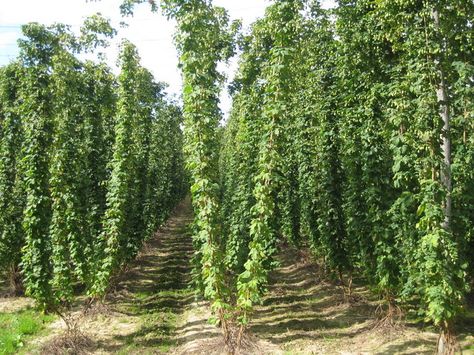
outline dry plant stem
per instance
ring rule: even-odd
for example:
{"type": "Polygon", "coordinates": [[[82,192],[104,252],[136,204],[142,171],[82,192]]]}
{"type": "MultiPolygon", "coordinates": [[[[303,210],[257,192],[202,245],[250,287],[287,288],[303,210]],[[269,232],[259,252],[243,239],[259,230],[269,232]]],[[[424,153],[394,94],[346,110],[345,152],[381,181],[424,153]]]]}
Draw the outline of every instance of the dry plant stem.
{"type": "Polygon", "coordinates": [[[349,274],[348,285],[348,294],[349,300],[352,296],[352,293],[353,289],[352,284],[353,286],[353,279],[352,270],[349,274]]]}
{"type": "Polygon", "coordinates": [[[344,302],[349,303],[351,302],[352,298],[352,287],[353,281],[352,272],[349,272],[348,281],[347,287],[344,280],[344,277],[342,271],[339,271],[339,278],[343,292],[344,302]]]}
{"type": "Polygon", "coordinates": [[[225,321],[226,325],[224,326],[226,327],[225,344],[226,351],[231,355],[237,354],[239,350],[239,335],[237,329],[233,324],[229,324],[229,322],[225,321]]]}
{"type": "Polygon", "coordinates": [[[10,288],[14,296],[20,296],[24,294],[24,291],[21,276],[20,271],[16,265],[11,265],[9,269],[9,276],[10,288]]]}
{"type": "Polygon", "coordinates": [[[73,329],[77,328],[77,323],[74,318],[74,317],[71,313],[69,307],[66,308],[66,312],[64,313],[59,310],[58,306],[54,311],[63,321],[65,324],[67,329],[66,332],[70,334],[73,330],[73,329]]]}
{"type": "Polygon", "coordinates": [[[103,298],[99,298],[89,297],[89,298],[85,300],[83,309],[82,314],[85,316],[92,316],[100,314],[108,314],[112,313],[108,305],[106,305],[103,298]]]}
{"type": "Polygon", "coordinates": [[[380,304],[377,308],[375,312],[377,318],[374,325],[374,329],[391,329],[396,328],[400,326],[400,321],[402,317],[403,313],[400,307],[396,303],[393,297],[387,296],[385,300],[385,304],[380,304]],[[384,308],[384,305],[387,305],[386,311],[384,308]]]}
{"type": "Polygon", "coordinates": [[[226,347],[229,347],[230,343],[230,336],[229,332],[228,325],[224,317],[223,312],[221,309],[219,312],[219,316],[220,320],[221,328],[223,334],[224,342],[226,345],[226,347]]]}
{"type": "Polygon", "coordinates": [[[226,344],[226,349],[228,353],[232,355],[246,353],[255,353],[256,349],[255,347],[257,344],[252,336],[247,333],[247,329],[248,329],[245,325],[241,324],[237,326],[237,323],[232,323],[232,326],[228,329],[230,329],[230,340],[229,344],[226,344]]]}
{"type": "Polygon", "coordinates": [[[86,336],[81,332],[79,324],[80,316],[76,316],[71,313],[70,307],[67,307],[65,312],[62,312],[59,307],[55,307],[54,311],[63,321],[66,326],[65,332],[52,343],[48,346],[47,350],[55,354],[58,353],[71,353],[78,354],[82,353],[83,348],[88,346],[88,340],[86,336]]]}
{"type": "Polygon", "coordinates": [[[222,334],[224,339],[225,348],[230,354],[234,354],[232,343],[231,334],[227,320],[225,318],[224,312],[221,308],[219,311],[219,319],[221,327],[222,334]]]}
{"type": "Polygon", "coordinates": [[[237,343],[237,348],[239,349],[241,347],[242,337],[245,331],[245,329],[244,325],[240,325],[238,334],[237,343]]]}
{"type": "Polygon", "coordinates": [[[219,311],[219,316],[221,327],[225,348],[227,353],[232,355],[240,353],[241,344],[246,329],[244,325],[238,325],[235,317],[226,317],[224,309],[219,311]]]}
{"type": "Polygon", "coordinates": [[[442,327],[441,333],[439,335],[437,343],[437,355],[453,355],[457,352],[461,352],[461,350],[455,336],[452,326],[449,322],[445,321],[442,327]]]}

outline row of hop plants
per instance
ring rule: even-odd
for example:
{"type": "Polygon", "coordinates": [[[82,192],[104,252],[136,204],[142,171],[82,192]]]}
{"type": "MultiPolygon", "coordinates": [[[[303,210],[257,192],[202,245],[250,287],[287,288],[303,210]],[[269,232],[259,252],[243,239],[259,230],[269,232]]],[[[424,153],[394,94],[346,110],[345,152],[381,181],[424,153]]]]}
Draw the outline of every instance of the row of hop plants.
{"type": "Polygon", "coordinates": [[[232,85],[233,107],[223,135],[220,160],[223,225],[222,245],[229,270],[230,287],[238,296],[234,306],[241,324],[246,325],[255,305],[261,302],[281,241],[301,248],[309,248],[328,274],[342,283],[346,300],[351,301],[353,273],[363,276],[385,304],[379,324],[392,325],[401,310],[416,304],[415,312],[441,329],[438,352],[453,353],[455,346],[453,330],[455,320],[465,305],[465,296],[473,277],[474,225],[472,195],[473,181],[473,68],[469,58],[473,56],[472,18],[474,7],[471,1],[339,1],[335,9],[323,10],[318,1],[298,1],[280,0],[269,6],[263,19],[257,21],[242,41],[242,52],[238,74],[232,85]]]}
{"type": "Polygon", "coordinates": [[[59,24],[48,27],[35,23],[23,26],[23,39],[19,40],[20,52],[18,58],[0,69],[0,268],[10,281],[13,291],[33,297],[41,310],[66,315],[78,292],[86,293],[90,300],[102,301],[112,287],[117,276],[136,256],[141,246],[163,223],[188,190],[183,160],[182,112],[179,106],[166,95],[164,83],[156,82],[150,72],[140,65],[140,59],[134,44],[122,41],[119,58],[120,74],[116,77],[104,62],[78,59],[86,52],[98,52],[116,32],[103,17],[96,15],[85,21],[80,35],[74,35],[67,26],[59,24]]]}
{"type": "MultiPolygon", "coordinates": [[[[275,256],[283,242],[312,252],[330,276],[342,284],[346,301],[351,301],[353,274],[362,275],[385,304],[380,324],[391,324],[401,308],[416,304],[415,311],[440,329],[438,353],[453,353],[455,345],[453,326],[464,305],[464,298],[473,275],[473,170],[473,68],[471,63],[473,47],[472,17],[474,6],[471,0],[398,0],[338,0],[335,10],[323,10],[318,0],[275,0],[247,34],[235,37],[239,23],[231,24],[225,10],[213,5],[211,0],[151,0],[152,10],[160,9],[177,23],[176,43],[179,54],[183,80],[185,161],[190,175],[191,193],[195,215],[194,229],[196,286],[201,295],[210,300],[230,352],[236,352],[251,320],[255,305],[261,302],[267,288],[269,272],[276,266],[275,256]],[[218,101],[223,78],[216,66],[235,53],[237,43],[241,56],[238,74],[231,86],[233,105],[229,119],[220,133],[218,101]]],[[[133,6],[145,0],[124,0],[121,8],[124,14],[133,14],[133,6]]]]}

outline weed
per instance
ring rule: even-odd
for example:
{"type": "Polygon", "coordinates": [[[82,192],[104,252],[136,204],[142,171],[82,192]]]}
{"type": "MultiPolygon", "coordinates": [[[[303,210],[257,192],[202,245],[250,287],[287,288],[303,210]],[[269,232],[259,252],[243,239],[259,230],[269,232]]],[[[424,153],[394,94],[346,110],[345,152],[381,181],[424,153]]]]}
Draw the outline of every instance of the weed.
{"type": "Polygon", "coordinates": [[[0,313],[0,324],[3,324],[0,328],[0,354],[3,355],[14,354],[25,345],[25,341],[31,336],[38,334],[41,330],[45,328],[45,324],[50,322],[55,318],[50,315],[45,315],[31,308],[11,313],[0,313]]]}

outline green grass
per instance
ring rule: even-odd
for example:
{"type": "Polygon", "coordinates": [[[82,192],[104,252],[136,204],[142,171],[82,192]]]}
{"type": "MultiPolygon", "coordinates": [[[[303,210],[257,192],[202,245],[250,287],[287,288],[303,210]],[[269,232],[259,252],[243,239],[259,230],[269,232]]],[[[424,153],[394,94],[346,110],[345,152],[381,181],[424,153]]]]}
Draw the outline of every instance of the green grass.
{"type": "Polygon", "coordinates": [[[41,331],[45,326],[45,324],[51,322],[54,317],[50,315],[44,315],[32,309],[23,310],[11,313],[0,313],[0,354],[3,355],[14,354],[25,345],[25,340],[41,331]]]}
{"type": "Polygon", "coordinates": [[[136,352],[142,354],[154,354],[158,351],[165,354],[169,352],[172,347],[176,346],[176,342],[174,338],[174,333],[178,319],[178,316],[172,312],[158,312],[147,314],[141,316],[142,321],[141,326],[136,332],[125,336],[117,336],[124,344],[124,345],[117,354],[127,354],[136,352]]]}

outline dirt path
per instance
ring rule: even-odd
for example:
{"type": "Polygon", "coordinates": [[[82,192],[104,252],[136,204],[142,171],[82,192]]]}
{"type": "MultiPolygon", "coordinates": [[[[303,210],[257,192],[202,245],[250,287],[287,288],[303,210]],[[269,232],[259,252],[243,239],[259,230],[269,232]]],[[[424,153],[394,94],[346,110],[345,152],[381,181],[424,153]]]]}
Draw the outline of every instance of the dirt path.
{"type": "MultiPolygon", "coordinates": [[[[191,237],[188,232],[188,227],[192,220],[192,213],[189,199],[185,200],[176,210],[168,221],[146,245],[128,272],[126,272],[118,283],[118,288],[108,300],[108,304],[113,311],[111,315],[95,317],[96,324],[87,323],[88,327],[96,329],[100,335],[95,340],[95,349],[91,352],[96,354],[117,353],[168,353],[177,347],[183,339],[179,338],[180,326],[185,318],[185,314],[195,298],[190,286],[191,278],[191,260],[193,253],[193,249],[191,237]]],[[[90,336],[92,329],[85,329],[90,336]]]]}

